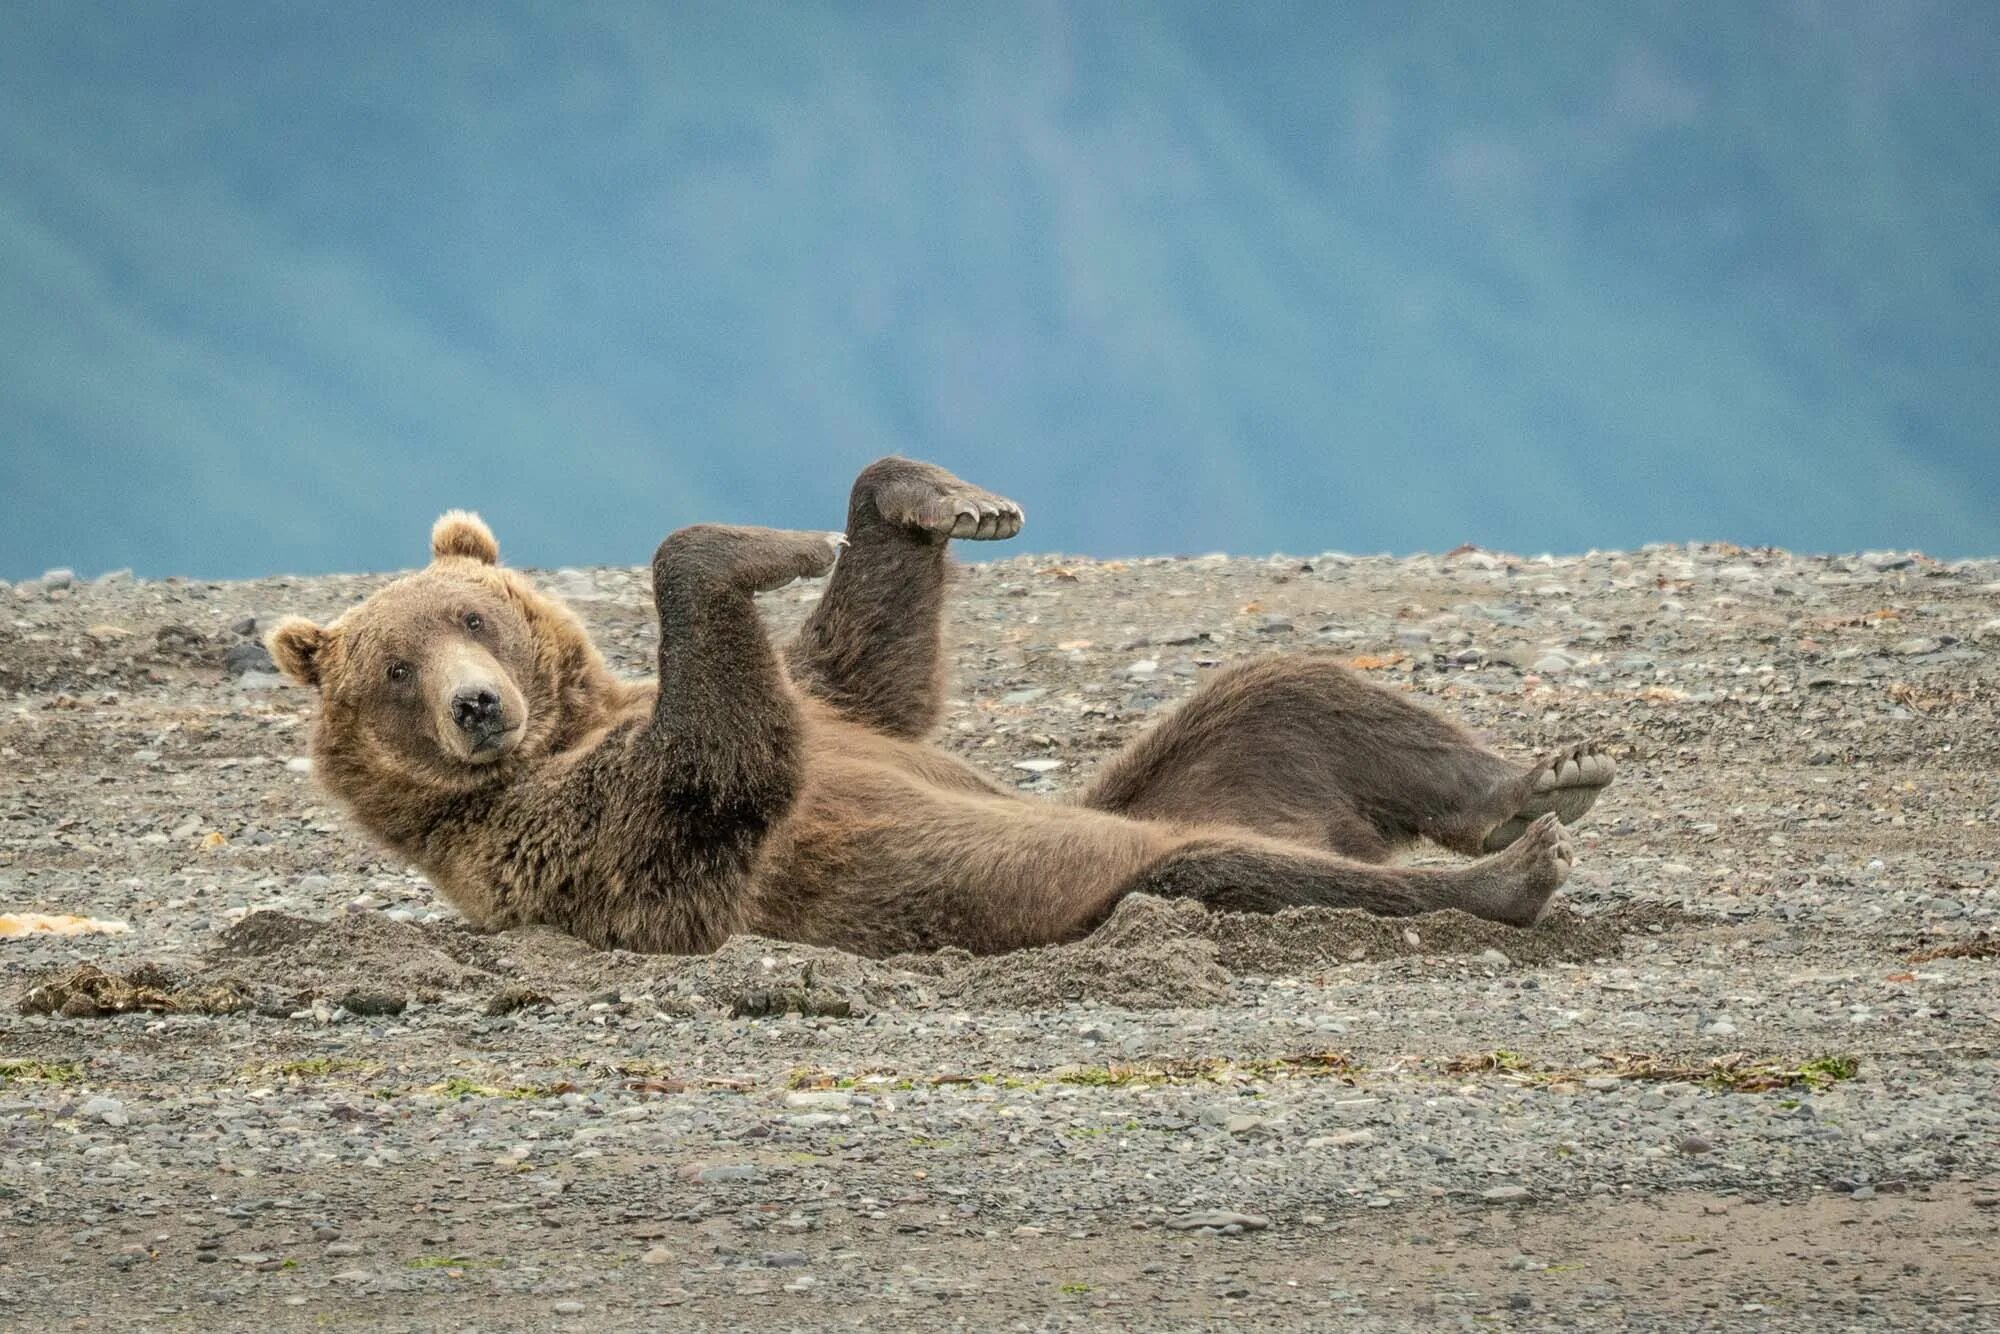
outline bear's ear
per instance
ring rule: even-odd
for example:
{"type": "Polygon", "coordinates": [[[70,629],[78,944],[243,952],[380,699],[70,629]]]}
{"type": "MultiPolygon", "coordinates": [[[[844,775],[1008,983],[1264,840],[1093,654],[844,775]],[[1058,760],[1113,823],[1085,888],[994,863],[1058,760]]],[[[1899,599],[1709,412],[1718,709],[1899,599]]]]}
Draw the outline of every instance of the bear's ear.
{"type": "Polygon", "coordinates": [[[461,510],[451,510],[440,516],[432,529],[431,548],[434,558],[467,557],[489,565],[498,563],[499,551],[497,541],[492,532],[476,514],[461,510]]]}
{"type": "Polygon", "coordinates": [[[329,632],[305,618],[287,617],[267,635],[266,644],[275,662],[284,674],[300,684],[316,687],[320,681],[320,655],[330,638],[329,632]]]}

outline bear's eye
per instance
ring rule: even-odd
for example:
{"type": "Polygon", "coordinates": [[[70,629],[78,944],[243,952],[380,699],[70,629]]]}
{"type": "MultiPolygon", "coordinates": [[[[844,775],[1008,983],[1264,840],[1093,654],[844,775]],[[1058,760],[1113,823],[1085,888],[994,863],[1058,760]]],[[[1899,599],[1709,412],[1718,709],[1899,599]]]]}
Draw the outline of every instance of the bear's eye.
{"type": "Polygon", "coordinates": [[[387,670],[388,679],[393,683],[401,684],[407,681],[412,673],[412,669],[408,663],[398,661],[390,664],[387,670]]]}
{"type": "Polygon", "coordinates": [[[466,612],[462,618],[462,623],[469,632],[477,633],[483,629],[485,624],[484,618],[478,612],[466,612]]]}

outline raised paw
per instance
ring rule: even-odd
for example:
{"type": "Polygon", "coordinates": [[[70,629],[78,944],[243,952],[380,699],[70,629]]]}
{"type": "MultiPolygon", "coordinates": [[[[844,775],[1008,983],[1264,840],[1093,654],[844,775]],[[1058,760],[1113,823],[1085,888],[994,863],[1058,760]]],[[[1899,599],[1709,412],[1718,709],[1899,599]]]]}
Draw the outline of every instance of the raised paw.
{"type": "Polygon", "coordinates": [[[866,501],[883,521],[895,527],[919,531],[935,537],[968,540],[1003,540],[1016,536],[1026,520],[1021,506],[1002,496],[970,484],[933,465],[899,459],[888,459],[871,466],[856,483],[856,499],[866,501]]]}
{"type": "Polygon", "coordinates": [[[848,545],[845,533],[831,532],[801,532],[784,534],[799,540],[788,565],[782,561],[768,573],[768,581],[756,584],[753,591],[766,592],[783,587],[799,579],[817,578],[827,574],[848,545]]]}
{"type": "Polygon", "coordinates": [[[685,586],[727,586],[752,592],[768,592],[802,578],[826,575],[847,543],[845,534],[716,525],[696,525],[677,531],[663,542],[654,559],[656,594],[685,586]]]}
{"type": "Polygon", "coordinates": [[[1487,852],[1500,851],[1520,838],[1533,820],[1551,812],[1566,825],[1582,819],[1616,775],[1614,757],[1591,741],[1566,746],[1541,760],[1530,772],[1524,785],[1526,793],[1517,810],[1486,835],[1481,846],[1487,852]]]}

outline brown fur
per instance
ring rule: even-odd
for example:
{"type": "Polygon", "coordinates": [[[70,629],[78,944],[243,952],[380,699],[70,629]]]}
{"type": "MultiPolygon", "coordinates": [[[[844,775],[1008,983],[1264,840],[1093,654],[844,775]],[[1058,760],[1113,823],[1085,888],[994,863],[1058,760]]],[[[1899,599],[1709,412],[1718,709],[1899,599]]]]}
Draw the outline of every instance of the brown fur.
{"type": "Polygon", "coordinates": [[[1486,860],[1445,870],[1384,866],[1392,850],[1422,836],[1467,852],[1528,803],[1538,775],[1482,749],[1455,725],[1310,656],[1265,658],[1224,672],[1109,765],[1076,804],[1027,800],[921,739],[942,711],[941,622],[948,536],[1007,537],[1020,526],[1019,508],[931,466],[892,458],[873,465],[855,482],[845,551],[814,614],[781,661],[754,611],[753,594],[832,566],[839,542],[820,535],[701,525],[670,535],[652,562],[661,643],[655,684],[617,682],[570,611],[498,562],[498,544],[474,515],[447,513],[433,530],[433,565],[390,585],[325,628],[288,619],[268,641],[282,670],[321,692],[312,745],[317,777],[371,833],[419,866],[468,918],[491,929],[545,921],[599,945],[668,952],[707,952],[738,930],[877,954],[954,945],[982,953],[1076,938],[1093,928],[1125,894],[1145,890],[1250,911],[1319,903],[1398,914],[1451,905],[1500,920],[1530,923],[1569,870],[1571,848],[1552,815],[1486,860]]]}

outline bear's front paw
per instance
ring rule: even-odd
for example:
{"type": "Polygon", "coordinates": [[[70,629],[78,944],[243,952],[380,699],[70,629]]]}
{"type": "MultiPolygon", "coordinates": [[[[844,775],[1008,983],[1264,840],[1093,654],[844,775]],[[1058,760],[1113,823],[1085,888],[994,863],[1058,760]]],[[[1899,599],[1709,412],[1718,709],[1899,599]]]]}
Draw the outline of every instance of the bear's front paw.
{"type": "Polygon", "coordinates": [[[696,525],[677,531],[663,542],[654,559],[655,596],[671,594],[676,590],[721,586],[749,592],[771,591],[801,578],[819,577],[830,570],[847,541],[843,534],[781,530],[746,526],[696,525]]]}
{"type": "Polygon", "coordinates": [[[844,533],[785,533],[780,535],[797,540],[787,554],[766,572],[765,581],[752,584],[755,592],[769,592],[801,579],[816,578],[828,573],[849,543],[844,533]]]}

